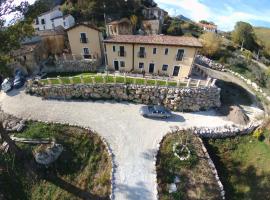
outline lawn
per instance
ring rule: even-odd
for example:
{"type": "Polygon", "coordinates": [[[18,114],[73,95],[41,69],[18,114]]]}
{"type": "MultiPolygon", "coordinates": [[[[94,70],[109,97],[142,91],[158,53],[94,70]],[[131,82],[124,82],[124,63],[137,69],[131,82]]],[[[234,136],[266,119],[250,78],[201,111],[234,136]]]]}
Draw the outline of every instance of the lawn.
{"type": "MultiPolygon", "coordinates": [[[[29,175],[29,170],[11,154],[0,154],[0,194],[2,193],[6,199],[40,199],[44,200],[59,199],[73,199],[75,200],[84,198],[95,199],[109,199],[111,183],[110,181],[111,163],[110,158],[101,139],[95,134],[83,129],[79,128],[60,125],[49,125],[41,123],[27,123],[27,129],[20,134],[15,135],[18,137],[35,138],[55,138],[57,142],[63,145],[64,150],[56,162],[52,164],[47,168],[38,164],[37,172],[38,176],[29,175]]],[[[35,162],[32,155],[32,151],[36,149],[38,145],[20,144],[18,145],[26,156],[25,160],[31,164],[35,162]]]]}
{"type": "Polygon", "coordinates": [[[264,136],[265,137],[263,141],[256,140],[252,135],[245,136],[226,139],[205,140],[208,149],[211,156],[214,161],[220,176],[226,192],[226,198],[232,200],[236,200],[243,199],[247,200],[260,199],[270,199],[270,154],[269,131],[265,131],[264,136]]]}
{"type": "Polygon", "coordinates": [[[201,146],[201,144],[197,136],[186,132],[181,133],[182,140],[177,134],[170,134],[166,136],[163,140],[158,154],[157,163],[158,192],[159,194],[160,200],[177,200],[181,199],[198,200],[213,200],[220,199],[220,194],[218,186],[214,176],[212,172],[209,167],[208,163],[204,156],[201,146]],[[173,145],[177,142],[182,143],[181,140],[185,142],[188,134],[188,147],[191,152],[191,157],[186,161],[182,161],[174,155],[173,150],[173,145]],[[173,183],[176,176],[180,177],[180,182],[177,186],[177,191],[170,194],[168,189],[169,184],[173,183]]]}
{"type": "MultiPolygon", "coordinates": [[[[82,83],[81,80],[81,76],[83,80],[83,83],[87,84],[98,83],[102,83],[104,82],[104,78],[102,77],[105,77],[105,82],[107,83],[114,83],[114,80],[117,83],[133,84],[144,85],[144,84],[149,85],[155,85],[166,86],[166,80],[157,80],[157,84],[155,80],[145,80],[144,78],[126,77],[126,82],[124,77],[122,76],[116,76],[116,80],[115,80],[113,75],[107,75],[109,76],[92,73],[80,73],[72,74],[68,73],[64,74],[54,74],[49,74],[48,76],[49,80],[50,78],[51,84],[60,84],[62,81],[62,84],[71,84],[73,81],[73,84],[78,84],[82,83]],[[61,81],[58,80],[57,76],[58,76],[60,75],[60,77],[61,81]]],[[[168,81],[168,86],[176,87],[178,82],[174,81],[168,81]]],[[[49,84],[49,83],[48,79],[42,79],[41,82],[45,84],[49,84]]],[[[185,87],[186,83],[181,82],[179,87],[185,87]]],[[[192,86],[196,86],[196,84],[192,83],[192,86]]]]}

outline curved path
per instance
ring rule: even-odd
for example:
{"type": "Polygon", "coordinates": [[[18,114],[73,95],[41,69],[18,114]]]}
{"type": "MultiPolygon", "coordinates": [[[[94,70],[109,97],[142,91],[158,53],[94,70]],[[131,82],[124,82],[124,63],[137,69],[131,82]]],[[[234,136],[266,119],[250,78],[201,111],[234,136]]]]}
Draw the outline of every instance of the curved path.
{"type": "Polygon", "coordinates": [[[18,91],[14,90],[7,95],[3,93],[0,94],[0,101],[2,110],[7,113],[25,119],[29,119],[72,124],[92,128],[107,140],[115,156],[114,159],[116,166],[114,177],[115,179],[114,192],[116,200],[153,200],[157,199],[157,192],[155,164],[155,156],[158,149],[158,145],[164,135],[169,132],[171,126],[191,127],[192,126],[206,126],[211,127],[220,126],[232,123],[216,115],[215,111],[211,111],[194,113],[174,113],[174,117],[169,120],[152,120],[141,117],[138,112],[141,105],[122,103],[98,101],[94,102],[87,102],[43,100],[40,98],[27,95],[22,91],[18,91]]]}

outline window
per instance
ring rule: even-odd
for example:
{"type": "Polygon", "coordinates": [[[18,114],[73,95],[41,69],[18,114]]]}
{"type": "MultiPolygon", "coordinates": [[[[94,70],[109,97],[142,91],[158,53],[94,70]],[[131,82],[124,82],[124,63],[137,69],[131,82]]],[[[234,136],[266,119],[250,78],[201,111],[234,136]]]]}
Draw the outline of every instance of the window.
{"type": "Polygon", "coordinates": [[[89,55],[89,49],[88,48],[84,48],[83,51],[85,55],[89,55]]]}
{"type": "Polygon", "coordinates": [[[88,38],[86,37],[86,33],[80,33],[80,39],[81,43],[88,43],[88,38]]]}
{"type": "Polygon", "coordinates": [[[182,61],[184,56],[184,49],[178,49],[178,51],[176,57],[177,62],[178,61],[182,61]]]}
{"type": "Polygon", "coordinates": [[[139,65],[139,69],[143,69],[144,67],[144,63],[140,62],[139,65]]]}
{"type": "Polygon", "coordinates": [[[116,50],[116,47],[114,45],[113,47],[113,52],[117,51],[116,50]]]}
{"type": "Polygon", "coordinates": [[[45,19],[41,19],[41,24],[44,25],[45,23],[45,19]]]}
{"type": "Polygon", "coordinates": [[[120,61],[120,67],[125,67],[125,62],[124,61],[120,61]]]}
{"type": "Polygon", "coordinates": [[[121,57],[125,57],[125,51],[124,46],[120,46],[119,51],[119,56],[121,57]]]}
{"type": "Polygon", "coordinates": [[[36,19],[35,22],[36,20],[36,25],[39,25],[39,19],[37,17],[36,19]]]}
{"type": "Polygon", "coordinates": [[[153,54],[156,54],[157,52],[157,48],[153,48],[153,54]]]}
{"type": "Polygon", "coordinates": [[[146,57],[145,48],[146,47],[140,47],[140,49],[138,53],[138,57],[141,58],[145,58],[146,57]]]}
{"type": "Polygon", "coordinates": [[[168,67],[168,65],[164,64],[162,67],[162,71],[167,71],[168,67]]]}
{"type": "Polygon", "coordinates": [[[165,51],[165,55],[168,55],[168,48],[166,48],[165,51]]]}

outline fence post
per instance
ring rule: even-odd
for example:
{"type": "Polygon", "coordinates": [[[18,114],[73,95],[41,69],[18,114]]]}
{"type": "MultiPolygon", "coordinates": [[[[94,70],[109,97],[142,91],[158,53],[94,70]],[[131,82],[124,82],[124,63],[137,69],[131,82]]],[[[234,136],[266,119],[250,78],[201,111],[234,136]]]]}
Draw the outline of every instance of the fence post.
{"type": "Polygon", "coordinates": [[[147,85],[147,80],[148,79],[144,78],[144,85],[147,85]]]}
{"type": "Polygon", "coordinates": [[[114,74],[113,80],[114,78],[114,84],[116,84],[117,80],[116,81],[117,78],[114,74]]]}
{"type": "Polygon", "coordinates": [[[206,83],[205,86],[208,87],[210,83],[211,79],[212,78],[208,78],[206,83]]]}
{"type": "Polygon", "coordinates": [[[168,88],[169,83],[168,85],[168,79],[166,79],[166,85],[168,88]]]}
{"type": "Polygon", "coordinates": [[[102,76],[103,82],[104,85],[106,82],[105,76],[102,76]]]}
{"type": "Polygon", "coordinates": [[[133,84],[136,85],[136,80],[137,80],[134,76],[133,80],[133,84]]]}
{"type": "Polygon", "coordinates": [[[189,77],[186,87],[190,87],[191,79],[189,77]]]}
{"type": "Polygon", "coordinates": [[[95,84],[95,77],[91,77],[92,81],[92,84],[95,84]]]}
{"type": "Polygon", "coordinates": [[[82,75],[81,74],[80,79],[82,84],[84,84],[84,80],[82,75]]]}
{"type": "Polygon", "coordinates": [[[125,85],[127,82],[126,77],[126,73],[124,73],[124,81],[125,85]]]}
{"type": "Polygon", "coordinates": [[[47,81],[49,85],[52,85],[51,78],[47,78],[47,81]]]}
{"type": "Polygon", "coordinates": [[[156,79],[155,80],[155,86],[158,86],[158,83],[156,79]]]}
{"type": "Polygon", "coordinates": [[[198,80],[197,85],[196,83],[196,87],[199,87],[201,82],[201,80],[198,80]]]}
{"type": "Polygon", "coordinates": [[[216,83],[217,79],[213,79],[212,83],[211,84],[212,87],[214,87],[216,83]]]}
{"type": "Polygon", "coordinates": [[[60,76],[57,76],[58,82],[58,83],[62,85],[63,84],[62,80],[60,76]]]}
{"type": "Polygon", "coordinates": [[[73,84],[74,82],[72,77],[69,77],[69,80],[70,84],[73,84]]]}
{"type": "Polygon", "coordinates": [[[177,82],[177,87],[180,87],[180,79],[178,79],[177,82]]]}

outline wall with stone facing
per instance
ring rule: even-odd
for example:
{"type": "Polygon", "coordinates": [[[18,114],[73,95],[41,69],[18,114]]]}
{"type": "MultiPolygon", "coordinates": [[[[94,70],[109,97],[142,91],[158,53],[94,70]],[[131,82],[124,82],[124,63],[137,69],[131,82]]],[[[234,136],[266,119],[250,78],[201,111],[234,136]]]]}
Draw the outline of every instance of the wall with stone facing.
{"type": "Polygon", "coordinates": [[[55,62],[55,66],[44,66],[42,70],[43,71],[48,73],[53,72],[95,72],[98,64],[98,62],[91,61],[85,60],[64,60],[60,59],[56,61],[55,62]]]}
{"type": "Polygon", "coordinates": [[[51,85],[47,86],[28,84],[26,89],[26,93],[46,98],[47,99],[60,99],[64,100],[75,99],[111,100],[128,101],[150,105],[163,105],[173,111],[193,111],[206,110],[211,108],[220,106],[220,89],[216,87],[185,88],[164,87],[136,85],[114,84],[89,84],[85,85],[81,84],[71,85],[51,85]]]}

